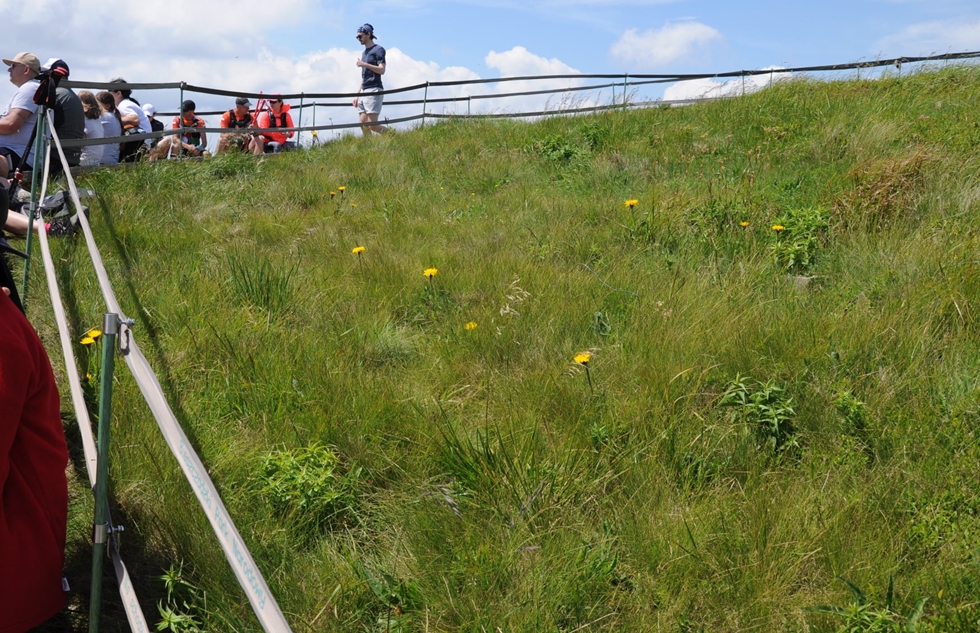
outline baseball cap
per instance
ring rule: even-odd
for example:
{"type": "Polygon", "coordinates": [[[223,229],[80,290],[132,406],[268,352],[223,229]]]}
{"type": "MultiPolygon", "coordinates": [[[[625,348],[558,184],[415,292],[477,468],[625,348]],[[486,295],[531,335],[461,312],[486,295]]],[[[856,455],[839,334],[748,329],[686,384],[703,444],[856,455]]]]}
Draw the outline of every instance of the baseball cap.
{"type": "Polygon", "coordinates": [[[373,27],[370,23],[365,23],[357,29],[357,34],[364,34],[373,35],[373,27]]]}
{"type": "Polygon", "coordinates": [[[41,73],[41,65],[39,59],[33,53],[27,52],[20,52],[12,59],[2,59],[3,63],[9,66],[15,63],[22,64],[32,69],[36,73],[41,73]]]}
{"type": "Polygon", "coordinates": [[[146,103],[141,106],[143,111],[148,117],[156,115],[156,109],[154,105],[150,103],[146,103]]]}
{"type": "Polygon", "coordinates": [[[183,102],[181,106],[181,112],[184,113],[191,111],[196,111],[196,103],[192,100],[188,99],[183,102]]]}
{"type": "Polygon", "coordinates": [[[238,97],[235,101],[236,105],[239,105],[249,107],[251,106],[251,103],[249,99],[245,97],[238,97]]]}

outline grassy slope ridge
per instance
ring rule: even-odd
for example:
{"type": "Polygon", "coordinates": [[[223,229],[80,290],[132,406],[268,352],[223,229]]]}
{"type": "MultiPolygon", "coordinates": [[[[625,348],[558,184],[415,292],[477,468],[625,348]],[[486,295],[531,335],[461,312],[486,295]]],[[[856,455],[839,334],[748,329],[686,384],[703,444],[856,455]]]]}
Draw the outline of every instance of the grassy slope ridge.
{"type": "MultiPolygon", "coordinates": [[[[785,82],[752,96],[699,106],[522,122],[452,122],[369,140],[352,138],[266,162],[237,156],[92,174],[83,183],[99,192],[91,220],[117,294],[185,429],[200,453],[294,630],[513,631],[832,631],[847,623],[873,630],[902,630],[921,598],[927,598],[918,630],[976,631],[978,624],[980,355],[977,343],[980,113],[977,68],[951,68],[873,82],[785,82]],[[803,611],[818,604],[851,609],[837,617],[803,611]],[[861,607],[839,575],[863,590],[869,603],[861,607]],[[591,350],[588,377],[572,356],[591,350]]],[[[258,630],[247,603],[122,362],[116,382],[112,474],[116,516],[128,526],[122,549],[154,622],[162,568],[183,561],[185,586],[173,604],[209,630],[258,630]]],[[[82,240],[55,243],[62,290],[78,333],[101,322],[101,306],[82,240]]],[[[71,559],[81,577],[87,565],[85,492],[74,509],[71,559]]],[[[58,350],[37,270],[32,313],[50,350],[58,350]]],[[[82,368],[96,374],[97,351],[80,348],[82,368]]],[[[106,630],[122,625],[117,606],[110,608],[106,630]]]]}

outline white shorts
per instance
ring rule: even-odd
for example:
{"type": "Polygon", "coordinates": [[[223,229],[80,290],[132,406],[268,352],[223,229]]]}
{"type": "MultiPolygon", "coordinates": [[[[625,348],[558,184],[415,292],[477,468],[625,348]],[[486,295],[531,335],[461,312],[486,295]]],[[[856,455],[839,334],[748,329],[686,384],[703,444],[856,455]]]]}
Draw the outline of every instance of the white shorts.
{"type": "Polygon", "coordinates": [[[372,94],[380,91],[380,89],[374,88],[369,88],[362,91],[358,98],[358,111],[370,114],[380,114],[383,103],[383,95],[379,94],[372,94]]]}

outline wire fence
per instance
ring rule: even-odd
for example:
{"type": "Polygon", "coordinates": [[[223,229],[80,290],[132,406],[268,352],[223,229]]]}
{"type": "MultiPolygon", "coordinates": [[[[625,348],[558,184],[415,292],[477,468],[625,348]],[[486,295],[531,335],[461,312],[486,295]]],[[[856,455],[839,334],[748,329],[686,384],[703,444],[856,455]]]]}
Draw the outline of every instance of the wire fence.
{"type": "MultiPolygon", "coordinates": [[[[790,78],[833,78],[852,71],[857,78],[874,79],[889,71],[899,75],[924,64],[963,62],[980,58],[980,51],[936,55],[905,57],[787,68],[773,68],[690,74],[563,74],[427,82],[385,90],[379,93],[385,98],[383,124],[391,126],[425,125],[426,121],[450,118],[513,118],[532,119],[549,116],[596,113],[610,110],[684,105],[716,99],[742,96],[790,78]],[[507,90],[511,85],[521,89],[507,90]]],[[[279,130],[297,133],[298,145],[311,145],[361,127],[352,103],[357,93],[325,93],[285,93],[276,95],[289,102],[295,126],[279,130]]],[[[219,89],[179,82],[120,84],[66,80],[62,85],[93,90],[125,89],[161,92],[159,103],[173,103],[175,110],[158,112],[161,118],[178,117],[181,103],[188,98],[197,98],[204,107],[195,111],[198,117],[219,116],[231,108],[237,96],[264,101],[270,94],[219,89]],[[221,107],[218,97],[227,98],[227,107],[221,107]]],[[[195,132],[219,134],[229,130],[207,124],[204,128],[173,128],[160,132],[98,140],[63,140],[63,147],[75,147],[100,143],[128,141],[195,132]]],[[[212,137],[209,147],[214,148],[217,137],[212,137]]],[[[243,131],[260,132],[258,127],[243,131]]]]}

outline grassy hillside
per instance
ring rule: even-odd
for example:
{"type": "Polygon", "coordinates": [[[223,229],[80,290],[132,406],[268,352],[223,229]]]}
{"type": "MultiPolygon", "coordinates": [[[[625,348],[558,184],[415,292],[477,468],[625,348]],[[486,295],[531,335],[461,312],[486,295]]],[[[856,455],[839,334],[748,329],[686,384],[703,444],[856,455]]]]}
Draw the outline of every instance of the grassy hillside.
{"type": "MultiPolygon", "coordinates": [[[[980,68],[950,68],[872,82],[785,82],[748,97],[710,104],[520,123],[455,121],[372,139],[348,138],[314,150],[262,161],[239,155],[92,174],[81,183],[98,191],[91,219],[119,299],[136,324],[139,341],[295,631],[839,631],[905,631],[910,615],[920,631],[974,631],[980,628],[980,445],[980,350],[978,346],[980,190],[980,68]],[[838,616],[804,611],[813,606],[841,607],[838,616]]],[[[125,367],[118,363],[112,450],[114,513],[128,527],[122,545],[149,617],[168,599],[160,575],[172,565],[184,582],[169,603],[207,630],[258,630],[246,600],[125,367]]],[[[102,306],[81,239],[55,244],[63,292],[79,333],[101,322],[102,306]]],[[[78,485],[69,558],[76,588],[87,587],[89,500],[78,485]]],[[[58,350],[37,272],[31,311],[50,349],[58,350]]],[[[97,379],[97,350],[79,347],[81,363],[97,379]]],[[[106,630],[124,626],[118,607],[110,605],[106,630]]]]}

